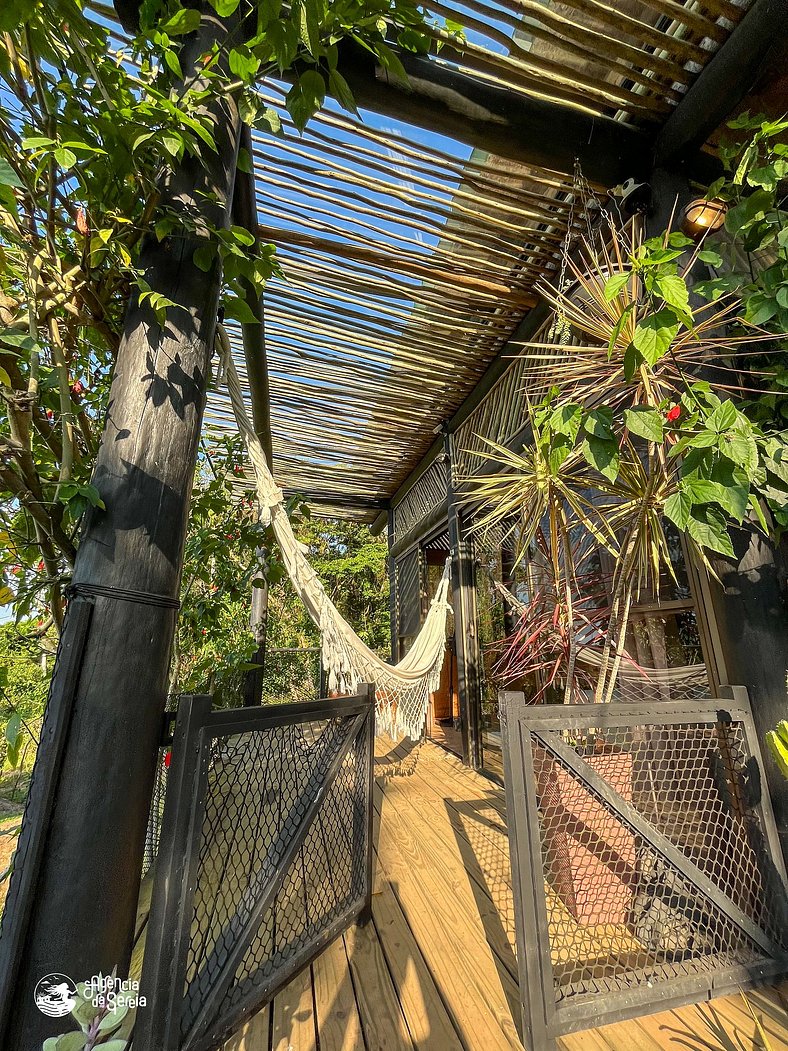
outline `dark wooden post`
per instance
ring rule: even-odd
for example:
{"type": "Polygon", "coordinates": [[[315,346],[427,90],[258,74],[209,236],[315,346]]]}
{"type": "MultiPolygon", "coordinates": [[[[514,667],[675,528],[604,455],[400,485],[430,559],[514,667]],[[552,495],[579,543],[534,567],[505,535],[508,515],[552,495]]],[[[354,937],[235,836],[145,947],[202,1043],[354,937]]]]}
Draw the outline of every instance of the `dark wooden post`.
{"type": "MultiPolygon", "coordinates": [[[[126,975],[134,927],[145,833],[162,728],[189,502],[213,350],[220,285],[219,263],[207,275],[193,264],[193,253],[206,235],[181,230],[159,243],[150,237],[142,247],[140,265],[152,289],[175,302],[162,326],[147,303],[130,303],[115,367],[105,428],[93,478],[107,509],[93,511],[86,525],[74,572],[75,592],[93,598],[95,607],[84,644],[81,671],[72,693],[68,725],[52,738],[63,701],[63,662],[55,670],[36,768],[46,769],[52,748],[62,749],[56,782],[46,799],[34,787],[27,806],[0,939],[0,1045],[7,1051],[38,1049],[46,1037],[67,1031],[69,1019],[49,1020],[34,1004],[33,991],[41,976],[58,971],[79,982],[99,972],[126,975]],[[26,854],[32,830],[47,829],[39,860],[26,854]]],[[[206,103],[217,147],[200,158],[185,157],[162,188],[162,205],[202,226],[223,227],[229,223],[238,145],[239,118],[232,96],[206,103]]],[[[181,59],[186,79],[199,77],[200,56],[225,39],[230,26],[205,3],[201,26],[185,43],[181,59]]],[[[69,649],[78,618],[68,615],[62,645],[69,649]]]]}
{"type": "Polygon", "coordinates": [[[399,658],[398,627],[396,579],[396,560],[392,553],[394,543],[395,513],[394,509],[390,507],[388,511],[388,567],[389,589],[390,634],[391,642],[391,663],[396,664],[399,658]]]}
{"type": "Polygon", "coordinates": [[[479,734],[479,709],[480,699],[479,682],[480,660],[475,607],[475,575],[472,545],[465,533],[460,506],[452,486],[452,437],[447,433],[445,446],[449,467],[448,526],[451,555],[455,642],[457,659],[461,730],[464,760],[474,767],[480,766],[482,761],[481,741],[479,734]]]}
{"type": "MultiPolygon", "coordinates": [[[[269,467],[273,467],[272,438],[270,416],[270,393],[265,340],[263,299],[252,285],[244,280],[245,301],[257,321],[242,325],[243,344],[251,399],[253,425],[264,450],[269,467]]],[[[247,672],[244,681],[243,702],[246,707],[260,704],[262,700],[267,639],[268,605],[268,584],[252,587],[250,625],[257,647],[250,661],[257,667],[247,672]]],[[[236,221],[255,237],[254,249],[258,248],[258,220],[253,168],[246,172],[239,172],[236,182],[233,209],[236,221]]],[[[245,125],[241,132],[241,146],[246,150],[251,167],[253,158],[253,147],[250,129],[245,125]]]]}

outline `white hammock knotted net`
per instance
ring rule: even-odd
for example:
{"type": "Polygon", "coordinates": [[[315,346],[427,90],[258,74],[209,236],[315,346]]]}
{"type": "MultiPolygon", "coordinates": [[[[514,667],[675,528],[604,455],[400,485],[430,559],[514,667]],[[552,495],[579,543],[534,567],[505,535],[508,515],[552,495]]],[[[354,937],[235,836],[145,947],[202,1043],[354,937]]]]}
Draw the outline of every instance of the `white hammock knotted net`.
{"type": "Polygon", "coordinates": [[[359,683],[370,682],[376,685],[376,731],[397,738],[405,735],[417,741],[425,725],[430,693],[438,689],[444,659],[447,616],[451,608],[448,601],[449,560],[424,623],[407,655],[395,666],[382,661],[358,636],[336,608],[306,556],[306,548],[295,538],[284,505],[284,496],[269,470],[264,451],[247,413],[226,333],[220,326],[218,333],[224,375],[238,428],[245,442],[254,471],[261,521],[272,525],[290,581],[320,633],[322,659],[330,691],[353,694],[359,683]]]}

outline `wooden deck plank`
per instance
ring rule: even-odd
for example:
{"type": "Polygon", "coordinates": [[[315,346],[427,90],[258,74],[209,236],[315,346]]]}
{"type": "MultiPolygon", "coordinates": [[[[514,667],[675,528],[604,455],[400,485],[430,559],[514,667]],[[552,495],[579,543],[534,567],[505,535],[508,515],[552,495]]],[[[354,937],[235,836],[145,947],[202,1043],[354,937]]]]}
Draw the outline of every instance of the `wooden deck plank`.
{"type": "MultiPolygon", "coordinates": [[[[464,888],[443,858],[436,859],[425,846],[426,830],[418,825],[412,812],[405,819],[391,806],[383,812],[381,837],[378,844],[378,856],[397,898],[444,998],[455,1009],[457,1026],[467,1047],[491,1050],[521,1047],[511,1009],[517,1002],[517,986],[507,969],[495,957],[488,944],[488,938],[466,877],[464,888]]],[[[486,903],[490,914],[495,913],[488,897],[486,903]]]]}
{"type": "Polygon", "coordinates": [[[304,970],[280,993],[276,997],[273,1003],[272,1026],[272,1051],[317,1051],[317,1039],[313,1001],[311,967],[304,970]]]}
{"type": "Polygon", "coordinates": [[[314,995],[320,1046],[320,1051],[365,1051],[361,1024],[343,938],[339,937],[314,961],[313,968],[314,995]]]}
{"type": "Polygon", "coordinates": [[[377,883],[378,889],[373,905],[375,923],[381,943],[414,1044],[421,1051],[463,1051],[463,1045],[420,948],[390,884],[380,872],[377,883]]]}
{"type": "Polygon", "coordinates": [[[386,790],[383,824],[399,828],[406,839],[413,840],[412,847],[418,855],[420,866],[433,877],[440,873],[444,899],[451,901],[449,922],[461,912],[480,916],[483,936],[514,980],[516,973],[513,940],[513,915],[511,905],[511,888],[501,881],[501,865],[495,868],[474,853],[471,846],[452,824],[445,807],[431,806],[426,814],[417,783],[408,790],[391,784],[386,790]],[[512,916],[511,931],[507,932],[502,921],[508,915],[512,916]],[[418,843],[413,834],[418,833],[418,843]]]}
{"type": "Polygon", "coordinates": [[[269,1047],[271,1014],[269,1005],[267,1005],[244,1024],[239,1031],[224,1044],[224,1051],[268,1051],[269,1047]]]}
{"type": "Polygon", "coordinates": [[[345,934],[344,941],[355,988],[357,1003],[367,1051],[413,1051],[414,1046],[378,938],[374,923],[369,923],[364,927],[353,926],[345,934]]]}

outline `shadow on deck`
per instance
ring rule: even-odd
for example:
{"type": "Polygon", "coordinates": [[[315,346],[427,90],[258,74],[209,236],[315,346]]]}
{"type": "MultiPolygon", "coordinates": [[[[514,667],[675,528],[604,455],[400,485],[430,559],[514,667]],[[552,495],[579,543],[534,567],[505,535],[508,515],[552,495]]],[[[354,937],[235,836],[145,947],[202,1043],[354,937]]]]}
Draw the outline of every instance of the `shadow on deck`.
{"type": "MultiPolygon", "coordinates": [[[[372,924],[349,930],[225,1045],[225,1051],[494,1051],[523,1048],[518,1034],[519,1006],[504,791],[466,768],[453,756],[428,742],[415,753],[379,740],[377,747],[376,835],[377,859],[372,924]]],[[[741,996],[731,996],[565,1037],[557,1042],[561,1051],[787,1051],[788,1042],[788,985],[747,992],[757,1024],[741,996]]]]}

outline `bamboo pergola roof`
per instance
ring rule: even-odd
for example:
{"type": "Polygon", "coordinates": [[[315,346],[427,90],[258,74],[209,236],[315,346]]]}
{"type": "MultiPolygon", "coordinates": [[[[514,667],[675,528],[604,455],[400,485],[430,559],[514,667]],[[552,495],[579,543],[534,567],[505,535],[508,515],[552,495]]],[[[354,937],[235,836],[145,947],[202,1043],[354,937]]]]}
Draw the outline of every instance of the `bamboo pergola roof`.
{"type": "MultiPolygon", "coordinates": [[[[330,101],[300,137],[283,107],[287,85],[266,81],[259,90],[281,117],[282,136],[254,132],[254,174],[260,235],[277,246],[285,278],[271,280],[265,295],[265,337],[269,371],[275,475],[283,488],[306,495],[327,511],[372,520],[417,465],[442,425],[459,407],[537,300],[536,285],[555,271],[574,193],[570,164],[539,167],[470,146],[471,137],[450,138],[428,117],[432,88],[437,113],[460,82],[480,91],[504,91],[510,112],[535,104],[589,122],[590,131],[633,132],[632,142],[653,143],[709,61],[729,39],[753,4],[740,0],[427,0],[436,52],[418,58],[422,109],[416,120],[405,95],[397,117],[366,109],[352,116],[330,101]],[[447,21],[464,27],[464,43],[445,29],[447,21]]],[[[229,401],[220,390],[210,394],[206,422],[211,434],[235,432],[229,401]]],[[[247,379],[239,329],[229,326],[239,373],[247,379]]],[[[463,109],[470,121],[496,123],[472,98],[463,109]]],[[[643,169],[643,157],[632,157],[633,168],[643,169]]]]}

